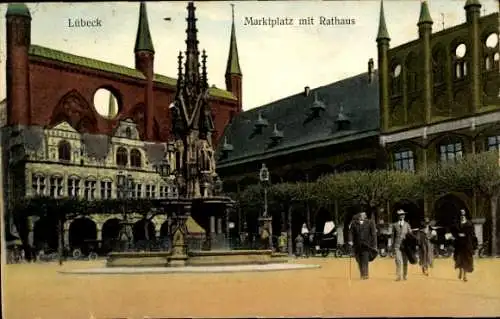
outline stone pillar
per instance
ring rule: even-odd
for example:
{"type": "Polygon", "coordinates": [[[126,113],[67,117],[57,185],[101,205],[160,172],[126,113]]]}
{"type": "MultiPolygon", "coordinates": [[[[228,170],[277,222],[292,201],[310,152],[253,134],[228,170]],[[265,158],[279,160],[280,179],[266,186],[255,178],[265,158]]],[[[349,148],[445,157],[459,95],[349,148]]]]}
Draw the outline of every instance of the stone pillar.
{"type": "Polygon", "coordinates": [[[70,248],[69,235],[69,231],[70,225],[72,221],[67,221],[64,223],[63,230],[63,240],[65,250],[70,248]]]}
{"type": "Polygon", "coordinates": [[[96,237],[97,241],[101,241],[102,239],[102,227],[103,225],[99,223],[99,224],[96,225],[97,235],[96,237]]]}
{"type": "Polygon", "coordinates": [[[218,234],[222,234],[223,232],[222,224],[222,220],[221,218],[217,218],[217,226],[216,233],[218,234]]]}
{"type": "Polygon", "coordinates": [[[214,234],[216,232],[215,225],[215,216],[210,216],[210,234],[214,234]]]}
{"type": "Polygon", "coordinates": [[[483,230],[483,226],[485,222],[485,218],[476,218],[471,220],[474,226],[474,228],[475,234],[478,240],[478,245],[480,245],[482,244],[484,240],[483,236],[484,236],[483,230]]]}

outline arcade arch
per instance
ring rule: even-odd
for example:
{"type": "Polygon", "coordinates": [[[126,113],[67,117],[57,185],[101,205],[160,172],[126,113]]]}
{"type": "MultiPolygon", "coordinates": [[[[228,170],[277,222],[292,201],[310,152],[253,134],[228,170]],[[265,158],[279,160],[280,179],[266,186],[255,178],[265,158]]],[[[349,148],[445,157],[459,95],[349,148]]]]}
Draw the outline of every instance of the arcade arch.
{"type": "Polygon", "coordinates": [[[87,241],[97,240],[97,227],[96,223],[92,220],[86,217],[82,217],[76,219],[71,222],[69,229],[69,245],[71,249],[79,248],[85,246],[87,241]]]}
{"type": "Polygon", "coordinates": [[[135,242],[146,240],[152,240],[156,238],[155,227],[154,223],[151,221],[144,219],[142,219],[138,221],[133,225],[133,237],[135,242]]]}

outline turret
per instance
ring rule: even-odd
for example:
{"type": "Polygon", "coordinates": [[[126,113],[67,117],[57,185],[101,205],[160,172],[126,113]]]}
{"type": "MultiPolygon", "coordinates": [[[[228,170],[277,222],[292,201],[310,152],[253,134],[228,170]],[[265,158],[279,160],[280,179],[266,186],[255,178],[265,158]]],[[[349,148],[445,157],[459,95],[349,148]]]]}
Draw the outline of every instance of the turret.
{"type": "Polygon", "coordinates": [[[481,5],[479,0],[467,0],[464,8],[466,12],[466,20],[469,28],[470,48],[467,48],[468,53],[465,53],[471,57],[468,59],[470,66],[470,81],[471,103],[471,112],[475,113],[482,103],[481,96],[482,93],[481,88],[481,80],[480,67],[481,63],[480,48],[481,44],[480,39],[479,21],[480,17],[480,11],[481,5]]]}
{"type": "Polygon", "coordinates": [[[379,27],[376,41],[377,41],[378,54],[379,84],[379,100],[381,128],[382,131],[387,131],[389,127],[389,67],[388,54],[390,38],[387,30],[384,13],[383,0],[381,0],[379,23],[379,27]]]}
{"type": "Polygon", "coordinates": [[[234,6],[232,3],[232,23],[231,30],[229,51],[227,64],[225,76],[226,84],[226,89],[231,92],[237,97],[238,101],[238,108],[237,112],[242,112],[242,74],[239,62],[237,44],[235,31],[234,14],[234,6]]]}
{"type": "Polygon", "coordinates": [[[31,39],[31,16],[28,7],[22,3],[10,3],[6,13],[7,48],[6,71],[7,97],[7,121],[8,125],[29,125],[31,120],[30,111],[30,101],[29,50],[31,39]]]}
{"type": "Polygon", "coordinates": [[[427,2],[424,0],[421,4],[420,16],[417,24],[418,28],[421,47],[421,55],[422,71],[423,99],[424,113],[425,117],[424,119],[425,123],[431,123],[433,89],[432,80],[432,64],[431,41],[432,28],[433,22],[429,10],[427,2]]]}
{"type": "Polygon", "coordinates": [[[145,75],[147,83],[145,90],[145,103],[146,109],[144,110],[145,116],[144,136],[146,140],[151,140],[155,138],[153,135],[154,112],[153,89],[154,65],[154,55],[155,53],[150,32],[146,8],[146,4],[141,1],[140,6],[138,28],[134,50],[135,56],[135,67],[145,75]]]}

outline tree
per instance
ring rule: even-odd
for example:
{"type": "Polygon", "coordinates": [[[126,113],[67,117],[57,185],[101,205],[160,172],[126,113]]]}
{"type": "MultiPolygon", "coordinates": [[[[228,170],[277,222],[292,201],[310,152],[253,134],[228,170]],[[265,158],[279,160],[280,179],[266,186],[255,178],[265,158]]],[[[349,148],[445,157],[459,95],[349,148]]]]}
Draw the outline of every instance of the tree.
{"type": "Polygon", "coordinates": [[[500,180],[499,159],[497,151],[466,155],[464,158],[459,159],[456,163],[449,163],[439,164],[434,166],[428,170],[423,179],[423,183],[426,188],[434,194],[441,194],[453,191],[462,191],[473,190],[478,192],[487,198],[490,203],[491,225],[491,241],[492,245],[491,252],[494,257],[497,252],[497,204],[500,197],[500,180]]]}

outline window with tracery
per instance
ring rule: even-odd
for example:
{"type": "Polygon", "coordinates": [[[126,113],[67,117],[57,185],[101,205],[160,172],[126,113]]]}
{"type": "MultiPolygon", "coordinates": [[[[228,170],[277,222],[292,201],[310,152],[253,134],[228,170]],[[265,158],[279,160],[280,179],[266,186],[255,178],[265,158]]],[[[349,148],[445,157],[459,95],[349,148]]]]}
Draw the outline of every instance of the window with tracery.
{"type": "Polygon", "coordinates": [[[454,58],[455,79],[461,79],[465,78],[468,74],[468,65],[465,57],[467,50],[467,46],[463,43],[460,44],[455,47],[454,58]]]}
{"type": "Polygon", "coordinates": [[[119,147],[117,150],[116,155],[116,164],[119,166],[126,166],[128,162],[128,154],[127,150],[123,147],[119,147]]]}
{"type": "Polygon", "coordinates": [[[63,195],[63,178],[58,176],[52,176],[54,177],[50,177],[49,181],[50,193],[50,197],[54,197],[55,198],[64,196],[63,195]]]}
{"type": "Polygon", "coordinates": [[[33,174],[32,177],[32,185],[33,193],[38,196],[43,196],[45,192],[46,187],[45,182],[46,181],[44,176],[37,174],[33,174]]]}
{"type": "Polygon", "coordinates": [[[101,181],[100,183],[100,187],[101,199],[110,199],[112,196],[112,182],[110,181],[101,181]]]}
{"type": "Polygon", "coordinates": [[[498,51],[498,35],[495,33],[490,33],[487,37],[484,43],[484,68],[486,72],[496,71],[499,67],[499,61],[500,55],[498,51]]]}
{"type": "Polygon", "coordinates": [[[130,153],[130,162],[132,167],[140,168],[142,165],[142,158],[141,153],[140,151],[136,149],[132,149],[130,153]]]}
{"type": "Polygon", "coordinates": [[[415,171],[415,163],[413,151],[409,150],[402,150],[404,151],[399,151],[394,153],[394,165],[395,169],[400,170],[411,171],[415,171]]]}
{"type": "Polygon", "coordinates": [[[71,146],[69,142],[64,140],[63,140],[59,142],[58,147],[58,159],[61,161],[70,161],[71,159],[71,146]]]}
{"type": "Polygon", "coordinates": [[[405,68],[406,66],[406,78],[407,88],[408,92],[412,92],[417,90],[418,88],[418,72],[417,74],[418,66],[418,61],[414,53],[410,53],[406,61],[405,68]]]}
{"type": "Polygon", "coordinates": [[[84,195],[85,199],[90,200],[94,200],[95,198],[96,192],[96,188],[97,182],[94,180],[86,180],[84,184],[84,195]]]}
{"type": "Polygon", "coordinates": [[[80,195],[80,184],[81,182],[79,178],[75,177],[71,177],[69,178],[68,179],[68,186],[67,184],[68,192],[68,196],[71,197],[79,197],[80,195]]]}

